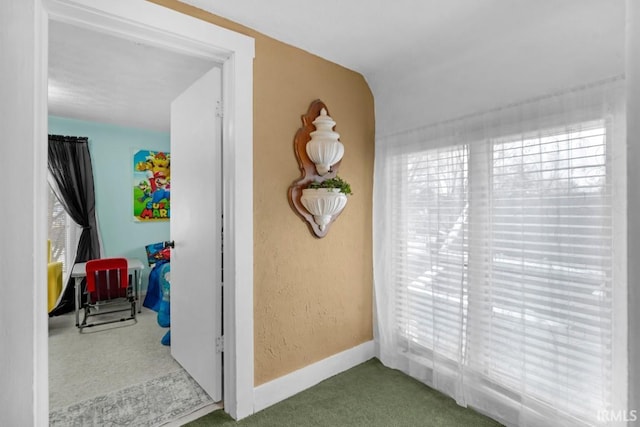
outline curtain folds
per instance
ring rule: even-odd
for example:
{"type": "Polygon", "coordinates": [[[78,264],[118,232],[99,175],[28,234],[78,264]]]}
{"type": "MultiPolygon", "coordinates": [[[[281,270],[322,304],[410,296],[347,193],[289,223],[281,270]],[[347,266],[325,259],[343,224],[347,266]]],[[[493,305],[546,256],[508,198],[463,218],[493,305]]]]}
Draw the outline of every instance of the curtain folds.
{"type": "Polygon", "coordinates": [[[626,192],[624,78],[618,77],[483,113],[377,138],[374,183],[374,272],[376,315],[376,338],[382,363],[407,373],[454,398],[460,405],[472,407],[508,425],[606,425],[626,404],[626,192]]]}
{"type": "MultiPolygon", "coordinates": [[[[93,173],[87,138],[55,135],[49,135],[48,152],[48,169],[53,183],[52,188],[56,196],[72,220],[82,228],[74,263],[84,262],[101,257],[95,210],[95,199],[93,173]]],[[[73,279],[70,277],[57,306],[50,314],[57,315],[71,311],[74,307],[74,299],[73,279]]]]}

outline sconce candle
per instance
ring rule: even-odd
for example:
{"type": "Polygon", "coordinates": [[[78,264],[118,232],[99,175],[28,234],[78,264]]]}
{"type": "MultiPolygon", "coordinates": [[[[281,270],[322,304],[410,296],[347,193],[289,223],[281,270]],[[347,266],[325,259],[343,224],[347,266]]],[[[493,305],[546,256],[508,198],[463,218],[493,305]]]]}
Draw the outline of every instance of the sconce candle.
{"type": "Polygon", "coordinates": [[[337,163],[342,159],[344,152],[344,146],[339,140],[339,134],[331,129],[337,124],[327,113],[326,109],[322,108],[319,116],[312,123],[317,129],[310,133],[311,140],[307,143],[306,148],[307,154],[316,167],[317,172],[321,176],[325,175],[331,170],[331,166],[337,163]]]}

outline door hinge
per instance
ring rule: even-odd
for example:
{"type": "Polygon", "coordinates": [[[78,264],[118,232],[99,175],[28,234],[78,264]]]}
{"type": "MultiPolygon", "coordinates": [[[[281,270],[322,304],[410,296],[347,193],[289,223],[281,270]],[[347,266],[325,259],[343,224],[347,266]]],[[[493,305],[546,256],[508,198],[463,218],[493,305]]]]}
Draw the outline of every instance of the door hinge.
{"type": "Polygon", "coordinates": [[[221,105],[221,101],[216,101],[216,117],[220,117],[220,118],[224,117],[224,113],[222,103],[221,105]]]}
{"type": "Polygon", "coordinates": [[[215,345],[216,353],[220,353],[224,352],[224,336],[218,336],[220,337],[216,337],[215,345]]]}

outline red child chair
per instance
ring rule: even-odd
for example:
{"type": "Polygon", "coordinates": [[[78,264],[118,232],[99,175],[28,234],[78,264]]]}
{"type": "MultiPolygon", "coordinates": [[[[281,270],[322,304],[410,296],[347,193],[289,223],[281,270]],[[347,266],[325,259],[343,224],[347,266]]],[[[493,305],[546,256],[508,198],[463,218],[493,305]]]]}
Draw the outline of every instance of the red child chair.
{"type": "Polygon", "coordinates": [[[129,280],[127,258],[106,258],[102,259],[91,260],[86,263],[86,298],[82,305],[84,312],[84,318],[79,326],[80,330],[87,327],[130,320],[136,320],[136,303],[134,293],[129,280]],[[130,312],[128,317],[119,318],[110,316],[104,321],[87,324],[88,317],[126,311],[130,312]],[[115,309],[103,310],[109,306],[115,306],[115,309]],[[122,303],[128,303],[127,307],[122,307],[122,303]]]}

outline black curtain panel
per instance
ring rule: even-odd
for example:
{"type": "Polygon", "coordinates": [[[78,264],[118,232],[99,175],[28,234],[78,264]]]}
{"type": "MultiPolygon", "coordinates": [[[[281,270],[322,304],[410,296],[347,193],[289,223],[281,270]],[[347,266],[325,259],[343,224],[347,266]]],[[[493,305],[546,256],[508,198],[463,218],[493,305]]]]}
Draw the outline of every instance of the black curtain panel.
{"type": "MultiPolygon", "coordinates": [[[[94,183],[91,160],[88,145],[88,138],[53,135],[49,135],[48,148],[48,169],[55,184],[51,187],[67,213],[82,229],[75,259],[75,263],[85,262],[100,257],[100,250],[95,211],[95,202],[94,183]]],[[[58,315],[74,310],[74,292],[73,279],[70,278],[64,289],[58,306],[53,309],[50,315],[58,315]]]]}

